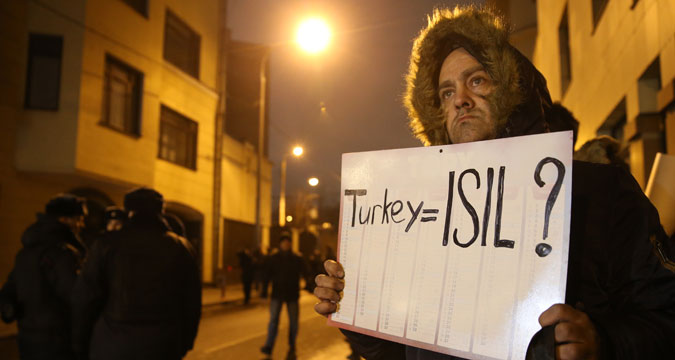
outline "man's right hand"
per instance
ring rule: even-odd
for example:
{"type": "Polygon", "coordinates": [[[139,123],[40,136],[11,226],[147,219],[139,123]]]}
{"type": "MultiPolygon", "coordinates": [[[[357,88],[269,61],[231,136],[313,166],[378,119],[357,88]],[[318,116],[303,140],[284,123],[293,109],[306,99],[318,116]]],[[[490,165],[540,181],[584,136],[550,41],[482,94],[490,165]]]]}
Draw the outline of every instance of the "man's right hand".
{"type": "Polygon", "coordinates": [[[338,310],[338,304],[342,297],[342,291],[345,287],[344,278],[344,270],[341,264],[332,260],[325,260],[324,265],[327,275],[322,274],[318,275],[315,279],[316,286],[314,290],[314,295],[321,301],[315,305],[315,311],[323,316],[327,316],[338,310]]]}

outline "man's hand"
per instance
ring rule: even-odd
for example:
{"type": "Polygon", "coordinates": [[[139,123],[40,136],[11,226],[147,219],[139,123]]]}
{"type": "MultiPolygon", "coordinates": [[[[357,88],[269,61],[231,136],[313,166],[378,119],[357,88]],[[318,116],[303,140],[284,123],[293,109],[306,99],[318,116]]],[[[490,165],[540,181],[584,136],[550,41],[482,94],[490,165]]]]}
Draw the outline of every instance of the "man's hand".
{"type": "Polygon", "coordinates": [[[332,260],[328,260],[324,262],[324,267],[328,275],[320,274],[315,279],[316,286],[314,290],[314,295],[321,301],[315,305],[315,311],[323,316],[327,316],[337,311],[338,303],[341,299],[343,290],[345,286],[344,279],[344,270],[340,263],[332,260]]]}
{"type": "Polygon", "coordinates": [[[542,326],[555,325],[556,359],[564,360],[571,359],[597,359],[598,348],[597,339],[597,333],[593,324],[587,315],[583,312],[575,309],[569,305],[559,304],[555,304],[541,314],[539,318],[539,322],[542,326]]]}

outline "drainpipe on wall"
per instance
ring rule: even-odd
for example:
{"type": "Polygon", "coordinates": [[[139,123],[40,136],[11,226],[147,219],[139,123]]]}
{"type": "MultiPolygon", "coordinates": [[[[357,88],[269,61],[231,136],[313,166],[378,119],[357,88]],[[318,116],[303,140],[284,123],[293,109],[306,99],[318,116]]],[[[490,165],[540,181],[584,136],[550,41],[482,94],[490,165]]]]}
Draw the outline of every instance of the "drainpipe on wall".
{"type": "Polygon", "coordinates": [[[211,272],[212,280],[215,281],[219,272],[223,270],[223,248],[221,238],[221,208],[222,166],[223,141],[224,127],[226,119],[226,95],[227,73],[227,53],[230,34],[226,24],[227,14],[227,0],[220,0],[219,6],[217,77],[216,85],[218,96],[218,101],[215,120],[215,131],[213,165],[212,234],[212,267],[211,272]]]}
{"type": "Polygon", "coordinates": [[[264,153],[265,135],[266,99],[267,94],[266,90],[267,86],[267,65],[269,57],[269,50],[263,48],[263,53],[260,59],[260,68],[259,72],[260,86],[259,113],[258,130],[257,158],[256,205],[256,245],[262,246],[261,204],[262,198],[262,169],[264,153]]]}

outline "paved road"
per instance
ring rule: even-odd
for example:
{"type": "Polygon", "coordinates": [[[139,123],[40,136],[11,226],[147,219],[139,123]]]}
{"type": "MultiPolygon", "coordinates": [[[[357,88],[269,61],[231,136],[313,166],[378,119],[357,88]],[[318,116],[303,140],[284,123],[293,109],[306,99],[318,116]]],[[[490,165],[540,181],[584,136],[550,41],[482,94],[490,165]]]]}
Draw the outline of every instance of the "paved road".
{"type": "MultiPolygon", "coordinates": [[[[269,316],[269,300],[253,299],[251,305],[243,306],[240,302],[223,305],[212,305],[204,307],[198,335],[194,349],[187,355],[186,360],[231,360],[265,359],[259,351],[265,340],[267,324],[269,316]]],[[[350,351],[348,346],[338,329],[325,324],[326,320],[313,312],[314,297],[303,291],[300,301],[300,325],[297,343],[298,360],[345,360],[350,351]]],[[[278,338],[271,359],[284,360],[288,347],[288,318],[284,307],[282,314],[278,338]]],[[[0,360],[18,360],[15,337],[0,339],[0,360]]]]}
{"type": "MultiPolygon", "coordinates": [[[[259,351],[265,340],[267,324],[269,317],[268,300],[255,299],[249,306],[228,304],[223,306],[219,305],[208,306],[204,308],[197,339],[194,350],[189,353],[186,360],[265,359],[259,351]]],[[[315,301],[313,296],[303,292],[300,302],[300,325],[297,343],[298,360],[345,360],[350,351],[348,345],[337,328],[326,326],[326,319],[314,313],[313,308],[315,301]]],[[[280,329],[271,359],[284,359],[288,348],[288,320],[284,307],[280,324],[280,329]]]]}

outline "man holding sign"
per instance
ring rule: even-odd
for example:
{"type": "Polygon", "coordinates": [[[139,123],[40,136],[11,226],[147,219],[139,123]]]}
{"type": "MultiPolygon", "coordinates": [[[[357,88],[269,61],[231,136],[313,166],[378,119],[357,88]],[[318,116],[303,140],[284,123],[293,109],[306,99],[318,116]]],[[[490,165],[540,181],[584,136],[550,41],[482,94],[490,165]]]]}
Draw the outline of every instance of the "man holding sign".
{"type": "MultiPolygon", "coordinates": [[[[539,316],[541,327],[551,326],[557,359],[649,359],[672,358],[675,354],[675,275],[664,267],[656,249],[667,239],[659,223],[658,214],[629,174],[615,167],[577,162],[573,164],[572,211],[565,304],[553,304],[539,316]]],[[[487,10],[469,7],[436,11],[415,42],[412,54],[405,101],[414,134],[426,145],[445,145],[544,133],[548,132],[547,122],[553,120],[554,114],[545,79],[527,59],[508,43],[508,32],[503,20],[487,10]]],[[[367,359],[451,359],[455,357],[347,331],[343,331],[367,359]]],[[[314,309],[322,315],[333,314],[338,308],[344,286],[345,271],[339,263],[327,260],[325,267],[328,275],[318,275],[314,294],[321,300],[314,309]]],[[[354,192],[354,207],[359,194],[354,192]]]]}

